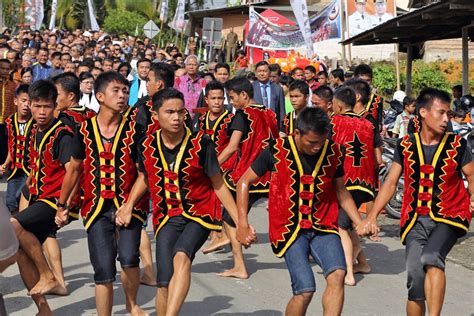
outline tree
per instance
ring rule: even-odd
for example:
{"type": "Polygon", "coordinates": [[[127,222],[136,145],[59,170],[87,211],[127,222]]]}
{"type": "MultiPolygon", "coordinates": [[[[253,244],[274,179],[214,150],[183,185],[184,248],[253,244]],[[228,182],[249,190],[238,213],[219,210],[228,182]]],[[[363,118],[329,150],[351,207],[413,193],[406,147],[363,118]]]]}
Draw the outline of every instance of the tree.
{"type": "Polygon", "coordinates": [[[144,16],[136,12],[123,11],[117,9],[109,10],[108,14],[104,21],[103,26],[104,30],[108,33],[119,35],[125,33],[134,34],[138,25],[139,34],[143,34],[143,27],[147,20],[144,16]]]}

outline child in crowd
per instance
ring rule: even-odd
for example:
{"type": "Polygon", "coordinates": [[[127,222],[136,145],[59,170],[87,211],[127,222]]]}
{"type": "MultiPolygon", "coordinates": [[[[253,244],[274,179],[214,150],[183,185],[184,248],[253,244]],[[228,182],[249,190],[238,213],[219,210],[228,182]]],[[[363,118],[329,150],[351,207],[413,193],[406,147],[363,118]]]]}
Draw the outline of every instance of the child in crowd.
{"type": "Polygon", "coordinates": [[[395,138],[401,138],[405,136],[407,134],[408,124],[411,118],[412,118],[415,111],[415,100],[409,97],[405,97],[403,101],[404,111],[400,114],[397,117],[395,122],[394,127],[392,130],[393,136],[395,138]]]}

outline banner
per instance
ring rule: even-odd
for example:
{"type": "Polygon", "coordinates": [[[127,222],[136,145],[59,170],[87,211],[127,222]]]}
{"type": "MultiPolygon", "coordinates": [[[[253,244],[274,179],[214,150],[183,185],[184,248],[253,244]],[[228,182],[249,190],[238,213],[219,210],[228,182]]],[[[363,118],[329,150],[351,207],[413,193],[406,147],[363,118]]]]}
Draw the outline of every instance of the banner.
{"type": "Polygon", "coordinates": [[[393,18],[396,13],[395,7],[396,5],[395,0],[376,0],[372,1],[364,0],[346,0],[347,26],[349,37],[352,37],[370,29],[393,18]]]}
{"type": "MultiPolygon", "coordinates": [[[[252,47],[262,48],[270,50],[290,50],[299,48],[306,45],[307,42],[298,26],[286,26],[274,24],[263,17],[250,6],[249,15],[249,32],[246,41],[246,45],[252,47]]],[[[311,33],[310,42],[312,43],[332,39],[341,39],[341,13],[339,0],[334,0],[316,15],[309,18],[309,22],[311,33]]]]}
{"type": "Polygon", "coordinates": [[[88,12],[91,25],[91,30],[95,31],[99,31],[99,26],[95,16],[92,0],[87,0],[88,4],[88,12]]]}
{"type": "Polygon", "coordinates": [[[55,29],[55,23],[57,8],[57,0],[53,0],[52,2],[51,9],[51,17],[49,25],[49,29],[51,30],[55,29]]]}
{"type": "Polygon", "coordinates": [[[176,8],[176,12],[172,21],[169,25],[172,28],[179,32],[183,32],[185,25],[184,12],[185,14],[185,0],[179,0],[176,8]]]}
{"type": "Polygon", "coordinates": [[[168,0],[162,0],[161,4],[160,15],[159,19],[163,22],[166,22],[168,18],[168,0]]]}
{"type": "Polygon", "coordinates": [[[39,30],[41,26],[42,22],[44,18],[44,5],[43,0],[35,0],[35,14],[34,25],[32,25],[34,29],[35,30],[39,30]]]}
{"type": "Polygon", "coordinates": [[[299,27],[301,31],[306,44],[307,52],[306,51],[307,56],[313,56],[313,50],[311,38],[311,29],[309,21],[308,9],[306,0],[290,0],[291,6],[297,21],[299,27]]]}

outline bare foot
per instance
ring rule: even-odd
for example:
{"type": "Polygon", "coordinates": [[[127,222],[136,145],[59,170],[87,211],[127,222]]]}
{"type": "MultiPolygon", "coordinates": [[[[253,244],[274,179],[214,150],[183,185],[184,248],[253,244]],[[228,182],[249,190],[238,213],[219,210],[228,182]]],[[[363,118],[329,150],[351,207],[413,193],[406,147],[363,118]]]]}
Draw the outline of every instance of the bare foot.
{"type": "Polygon", "coordinates": [[[344,281],[345,285],[351,286],[355,286],[356,285],[356,281],[353,275],[352,276],[346,275],[344,281]]]}
{"type": "Polygon", "coordinates": [[[224,236],[223,238],[219,239],[216,238],[216,239],[212,241],[210,245],[206,248],[201,251],[205,254],[206,254],[219,250],[230,244],[230,240],[226,237],[228,236],[224,236]]]}
{"type": "Polygon", "coordinates": [[[131,309],[130,314],[133,316],[148,316],[149,314],[144,311],[137,305],[136,305],[131,309]]]}
{"type": "Polygon", "coordinates": [[[48,291],[43,294],[47,295],[51,295],[64,296],[68,296],[69,294],[68,290],[67,289],[64,285],[59,284],[59,285],[48,291]]]}
{"type": "Polygon", "coordinates": [[[28,295],[43,295],[49,292],[54,292],[63,286],[59,283],[54,277],[50,279],[40,279],[36,285],[29,291],[28,295]]]}
{"type": "Polygon", "coordinates": [[[142,284],[148,286],[152,286],[152,287],[157,285],[156,279],[155,277],[151,277],[145,274],[141,277],[140,282],[142,284]]]}
{"type": "Polygon", "coordinates": [[[241,279],[248,279],[249,275],[248,275],[247,271],[241,271],[237,269],[233,268],[224,271],[220,273],[217,273],[218,276],[225,277],[231,277],[241,279]]]}
{"type": "Polygon", "coordinates": [[[353,265],[353,273],[358,273],[367,274],[371,272],[371,268],[366,262],[365,264],[361,263],[358,263],[353,265]]]}

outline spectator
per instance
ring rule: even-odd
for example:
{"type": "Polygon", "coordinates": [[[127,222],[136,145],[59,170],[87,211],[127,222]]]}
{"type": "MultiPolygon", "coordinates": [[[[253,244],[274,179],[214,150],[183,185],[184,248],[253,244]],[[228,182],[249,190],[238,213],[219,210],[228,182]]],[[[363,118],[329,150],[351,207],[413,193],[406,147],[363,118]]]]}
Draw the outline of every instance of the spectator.
{"type": "Polygon", "coordinates": [[[333,88],[336,89],[344,83],[345,79],[343,70],[339,68],[332,70],[330,74],[329,80],[333,88]]]}
{"type": "Polygon", "coordinates": [[[94,89],[94,85],[95,79],[92,74],[93,73],[87,72],[82,72],[79,76],[81,96],[79,101],[79,105],[84,106],[96,112],[96,114],[99,110],[100,106],[95,96],[94,89]]]}
{"type": "Polygon", "coordinates": [[[37,57],[37,62],[33,65],[32,70],[33,68],[33,82],[43,79],[48,79],[51,71],[51,67],[47,64],[48,62],[48,55],[49,57],[48,51],[46,48],[42,48],[38,50],[37,57]]]}
{"type": "Polygon", "coordinates": [[[9,74],[11,67],[11,65],[8,59],[0,59],[0,85],[1,89],[0,94],[0,161],[5,161],[7,154],[7,145],[8,141],[7,132],[5,121],[7,118],[15,112],[14,97],[14,92],[16,85],[13,81],[9,80],[9,74]]]}
{"type": "MultiPolygon", "coordinates": [[[[206,81],[202,78],[197,75],[198,69],[198,59],[196,55],[191,55],[186,58],[185,62],[185,66],[186,74],[178,77],[175,80],[175,85],[174,87],[183,93],[185,102],[185,108],[190,112],[188,113],[193,113],[193,109],[197,107],[197,103],[201,92],[206,86],[206,81]]],[[[190,115],[194,116],[193,114],[190,115]]]]}
{"type": "Polygon", "coordinates": [[[130,88],[129,105],[133,107],[139,99],[148,95],[147,91],[146,86],[151,65],[151,61],[148,59],[141,59],[137,64],[137,75],[131,83],[130,88]]]}

